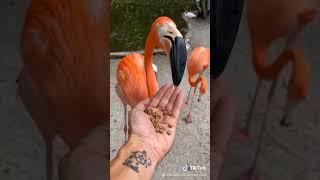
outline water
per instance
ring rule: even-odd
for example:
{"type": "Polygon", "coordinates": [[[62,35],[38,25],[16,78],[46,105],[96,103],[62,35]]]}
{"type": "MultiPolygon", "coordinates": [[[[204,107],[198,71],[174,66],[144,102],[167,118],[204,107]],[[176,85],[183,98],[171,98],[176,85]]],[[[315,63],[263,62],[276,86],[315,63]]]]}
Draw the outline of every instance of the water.
{"type": "Polygon", "coordinates": [[[181,16],[182,13],[186,11],[191,11],[196,9],[196,7],[193,3],[193,0],[112,0],[110,10],[111,8],[111,31],[110,35],[111,45],[111,52],[120,51],[127,51],[140,50],[144,49],[144,45],[151,25],[156,18],[160,16],[167,16],[174,20],[181,31],[186,25],[181,16]]]}

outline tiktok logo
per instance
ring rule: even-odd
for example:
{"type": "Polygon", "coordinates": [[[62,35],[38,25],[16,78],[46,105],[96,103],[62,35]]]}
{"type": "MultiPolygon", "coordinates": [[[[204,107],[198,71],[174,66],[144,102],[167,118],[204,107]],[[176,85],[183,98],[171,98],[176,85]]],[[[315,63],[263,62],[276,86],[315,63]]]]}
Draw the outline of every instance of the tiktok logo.
{"type": "Polygon", "coordinates": [[[189,166],[188,165],[184,165],[186,166],[182,166],[184,167],[182,168],[184,172],[188,171],[189,170],[189,166]]]}
{"type": "Polygon", "coordinates": [[[205,171],[206,169],[206,168],[203,164],[202,166],[196,165],[198,166],[194,165],[186,165],[182,167],[182,169],[184,172],[189,171],[205,171]]]}

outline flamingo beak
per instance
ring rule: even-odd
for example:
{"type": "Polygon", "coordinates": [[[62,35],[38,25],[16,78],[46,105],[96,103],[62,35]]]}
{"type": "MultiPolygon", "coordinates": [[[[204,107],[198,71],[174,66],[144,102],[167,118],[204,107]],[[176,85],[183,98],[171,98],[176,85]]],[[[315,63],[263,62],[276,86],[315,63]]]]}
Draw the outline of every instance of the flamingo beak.
{"type": "Polygon", "coordinates": [[[183,75],[185,70],[187,59],[187,54],[186,45],[184,40],[183,37],[178,37],[178,36],[173,39],[174,38],[169,38],[172,44],[170,52],[170,60],[172,77],[173,83],[175,86],[179,86],[183,77],[183,75]]]}

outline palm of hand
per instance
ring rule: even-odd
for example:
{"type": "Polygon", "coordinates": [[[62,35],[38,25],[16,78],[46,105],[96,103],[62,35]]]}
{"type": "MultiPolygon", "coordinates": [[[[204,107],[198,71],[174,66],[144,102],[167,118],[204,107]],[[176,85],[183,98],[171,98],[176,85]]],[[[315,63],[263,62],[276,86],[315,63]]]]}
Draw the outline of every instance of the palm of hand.
{"type": "Polygon", "coordinates": [[[183,93],[181,89],[173,86],[165,85],[158,92],[152,99],[153,100],[148,99],[140,103],[131,111],[130,116],[129,127],[130,135],[135,135],[141,138],[144,143],[151,147],[157,153],[160,158],[164,157],[168,153],[172,146],[174,141],[176,130],[177,121],[182,107],[183,101],[183,93]],[[166,109],[170,114],[170,116],[161,116],[160,120],[160,124],[164,127],[170,130],[170,135],[165,132],[162,134],[156,132],[154,126],[150,120],[150,116],[143,111],[148,107],[162,107],[166,109]],[[168,124],[171,124],[172,127],[169,129],[168,124]]]}

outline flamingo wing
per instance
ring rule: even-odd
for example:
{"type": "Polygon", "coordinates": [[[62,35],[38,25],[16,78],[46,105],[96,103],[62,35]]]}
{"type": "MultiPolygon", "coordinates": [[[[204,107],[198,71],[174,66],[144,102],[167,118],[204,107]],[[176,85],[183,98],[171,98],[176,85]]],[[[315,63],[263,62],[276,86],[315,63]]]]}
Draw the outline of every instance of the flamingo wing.
{"type": "Polygon", "coordinates": [[[121,91],[120,95],[122,100],[131,107],[133,107],[139,102],[147,98],[148,98],[148,92],[147,88],[146,75],[144,61],[144,56],[141,55],[136,53],[133,53],[123,58],[119,63],[117,73],[117,78],[119,90],[121,91]]]}
{"type": "MultiPolygon", "coordinates": [[[[46,118],[40,120],[36,120],[37,124],[46,124],[59,133],[69,145],[74,145],[93,128],[106,121],[107,111],[107,97],[108,89],[106,83],[107,62],[105,58],[107,49],[107,42],[104,38],[107,31],[107,18],[105,15],[99,19],[90,10],[86,1],[79,1],[79,2],[64,0],[54,1],[34,0],[30,5],[22,34],[21,47],[24,64],[24,70],[29,77],[32,81],[32,89],[36,88],[41,95],[42,103],[46,104],[50,110],[51,116],[50,120],[46,118]]],[[[35,109],[31,106],[40,106],[35,104],[38,101],[33,101],[29,97],[28,102],[24,102],[28,109],[35,109]]],[[[28,89],[20,87],[20,95],[25,96],[32,96],[30,94],[26,94],[28,89]]],[[[38,109],[37,113],[42,114],[41,109],[38,109]]],[[[22,100],[27,99],[22,97],[22,100]]],[[[31,86],[31,84],[25,86],[31,86]]]]}

